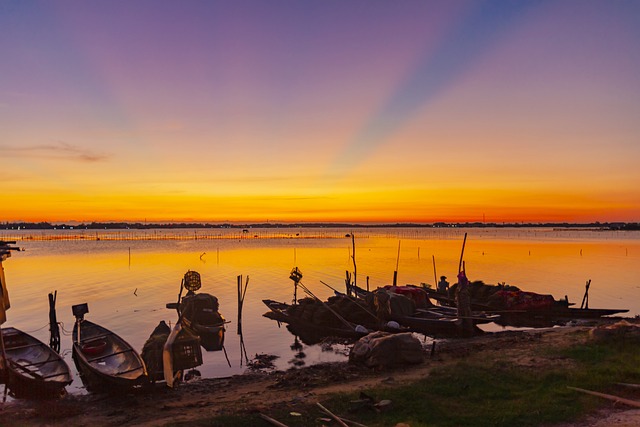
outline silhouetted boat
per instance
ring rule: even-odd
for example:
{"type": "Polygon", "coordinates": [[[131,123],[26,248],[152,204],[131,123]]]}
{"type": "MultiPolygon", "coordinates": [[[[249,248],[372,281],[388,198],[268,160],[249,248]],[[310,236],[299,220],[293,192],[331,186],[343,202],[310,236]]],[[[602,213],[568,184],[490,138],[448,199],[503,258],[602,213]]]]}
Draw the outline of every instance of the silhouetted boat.
{"type": "Polygon", "coordinates": [[[180,305],[180,309],[181,315],[180,320],[186,330],[195,335],[200,337],[200,342],[203,348],[208,351],[218,351],[222,350],[224,344],[225,328],[225,318],[218,312],[219,306],[218,299],[214,296],[207,293],[189,293],[182,298],[180,305]]]}
{"type": "Polygon", "coordinates": [[[143,361],[139,354],[121,337],[102,326],[83,319],[83,315],[88,311],[86,304],[73,306],[73,312],[77,319],[73,331],[73,359],[87,389],[98,391],[107,391],[116,389],[129,388],[146,383],[148,379],[146,369],[143,361]]]}
{"type": "Polygon", "coordinates": [[[375,306],[375,292],[381,291],[390,294],[404,302],[403,307],[398,304],[391,303],[388,315],[390,320],[396,321],[400,326],[408,328],[411,332],[415,332],[434,337],[451,337],[466,336],[483,333],[476,325],[498,321],[500,316],[495,314],[488,314],[484,312],[473,312],[469,319],[471,324],[468,331],[463,330],[461,319],[458,318],[457,310],[451,307],[439,306],[434,305],[423,288],[410,285],[402,286],[386,286],[373,291],[368,291],[353,285],[349,285],[348,290],[359,298],[369,306],[375,306]],[[410,309],[406,304],[406,299],[411,300],[413,304],[410,309]]]}
{"type": "Polygon", "coordinates": [[[301,340],[307,344],[314,344],[320,342],[324,339],[330,337],[350,339],[353,340],[358,339],[368,334],[370,331],[363,327],[350,322],[345,323],[338,320],[327,322],[318,322],[305,316],[296,314],[296,306],[267,299],[262,302],[271,310],[262,316],[287,324],[288,330],[293,334],[301,338],[301,340]]]}
{"type": "Polygon", "coordinates": [[[59,397],[65,393],[65,387],[71,383],[72,379],[69,367],[58,353],[54,352],[51,348],[34,337],[15,328],[2,328],[6,356],[7,368],[6,377],[7,385],[12,395],[19,398],[46,398],[59,397]]]}
{"type": "MultiPolygon", "coordinates": [[[[593,319],[629,312],[627,309],[576,308],[566,299],[556,300],[550,295],[543,295],[522,291],[516,287],[497,285],[487,285],[481,282],[471,282],[470,287],[472,309],[501,315],[496,323],[506,326],[535,327],[547,327],[572,320],[593,319]]],[[[456,303],[455,298],[431,289],[425,289],[429,297],[437,301],[444,306],[455,307],[456,303]]]]}

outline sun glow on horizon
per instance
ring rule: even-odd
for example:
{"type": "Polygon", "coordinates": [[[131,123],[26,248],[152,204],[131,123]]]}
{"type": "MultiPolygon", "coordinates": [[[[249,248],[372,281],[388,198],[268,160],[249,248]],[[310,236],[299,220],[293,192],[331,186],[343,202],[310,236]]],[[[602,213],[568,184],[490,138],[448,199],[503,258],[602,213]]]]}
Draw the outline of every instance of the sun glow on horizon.
{"type": "Polygon", "coordinates": [[[0,153],[4,208],[0,221],[30,221],[287,222],[478,222],[575,222],[640,221],[639,121],[640,107],[640,4],[525,0],[497,5],[492,1],[392,3],[302,4],[287,1],[277,5],[248,0],[239,3],[142,1],[126,5],[108,3],[71,5],[56,1],[14,4],[0,15],[0,48],[5,66],[0,84],[0,153]]]}

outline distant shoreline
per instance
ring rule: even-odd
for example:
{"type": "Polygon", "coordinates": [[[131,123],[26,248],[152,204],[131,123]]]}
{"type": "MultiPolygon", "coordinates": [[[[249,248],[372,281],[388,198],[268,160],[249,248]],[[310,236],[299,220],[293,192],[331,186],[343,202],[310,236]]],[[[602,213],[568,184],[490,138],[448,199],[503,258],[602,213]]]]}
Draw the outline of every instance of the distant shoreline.
{"type": "Polygon", "coordinates": [[[312,228],[339,228],[343,229],[366,228],[545,228],[568,229],[619,230],[640,230],[640,223],[626,222],[614,222],[572,223],[564,222],[542,223],[486,223],[480,222],[448,223],[444,222],[426,223],[374,223],[370,224],[354,223],[309,222],[301,223],[247,223],[243,224],[235,223],[185,223],[177,222],[161,223],[97,222],[74,224],[39,222],[35,223],[29,222],[5,222],[0,224],[0,230],[106,230],[117,230],[182,229],[250,229],[255,228],[262,229],[266,228],[281,229],[312,228]]]}

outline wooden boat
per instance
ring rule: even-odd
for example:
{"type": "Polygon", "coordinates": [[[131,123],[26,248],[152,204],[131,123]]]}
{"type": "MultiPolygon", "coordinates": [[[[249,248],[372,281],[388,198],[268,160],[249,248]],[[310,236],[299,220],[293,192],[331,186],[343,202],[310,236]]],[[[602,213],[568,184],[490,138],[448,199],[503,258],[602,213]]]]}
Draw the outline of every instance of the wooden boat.
{"type": "MultiPolygon", "coordinates": [[[[496,299],[490,296],[502,292],[500,286],[485,285],[480,282],[477,286],[494,288],[485,292],[488,297],[481,298],[475,297],[472,291],[472,309],[476,310],[480,309],[488,313],[500,314],[500,319],[496,320],[496,323],[506,326],[535,327],[547,327],[563,323],[572,320],[594,319],[628,312],[628,309],[576,308],[566,300],[556,300],[550,296],[546,296],[549,303],[529,306],[520,305],[510,306],[499,305],[495,303],[496,299]]],[[[426,289],[429,297],[437,301],[444,306],[455,307],[455,299],[434,290],[426,289]]],[[[518,290],[512,292],[522,292],[518,290]]],[[[523,294],[532,294],[527,292],[523,294]]]]}
{"type": "Polygon", "coordinates": [[[339,321],[332,322],[330,324],[315,322],[302,316],[296,316],[292,305],[267,299],[262,302],[271,310],[262,316],[287,324],[287,329],[293,334],[299,337],[304,343],[309,345],[319,343],[324,339],[330,337],[341,338],[355,340],[367,335],[370,331],[364,327],[348,322],[345,324],[339,321]]]}
{"type": "Polygon", "coordinates": [[[18,398],[50,398],[62,396],[65,392],[65,387],[71,383],[72,379],[69,367],[64,361],[61,356],[36,338],[15,328],[2,328],[6,356],[7,368],[6,377],[7,385],[12,395],[18,398]]]}
{"type": "Polygon", "coordinates": [[[86,304],[73,307],[77,320],[73,330],[73,359],[87,389],[94,391],[106,391],[132,387],[144,384],[148,381],[146,368],[140,355],[122,338],[104,327],[83,319],[82,315],[87,312],[86,304]]]}
{"type": "Polygon", "coordinates": [[[181,315],[180,320],[185,328],[191,333],[201,338],[200,342],[203,348],[208,351],[218,351],[222,350],[224,344],[225,328],[225,318],[218,312],[219,306],[218,299],[214,296],[207,293],[189,293],[182,298],[180,305],[180,311],[181,315]]]}
{"type": "MultiPolygon", "coordinates": [[[[406,296],[413,301],[415,305],[422,308],[417,308],[411,313],[391,310],[390,318],[411,331],[434,337],[450,337],[465,336],[483,333],[476,325],[495,321],[501,316],[497,315],[489,315],[483,312],[474,312],[470,318],[472,326],[469,331],[463,331],[462,322],[458,319],[457,310],[451,307],[437,306],[432,303],[422,288],[407,285],[402,287],[388,286],[380,289],[388,292],[406,296]],[[410,294],[401,293],[395,291],[403,291],[410,294]]],[[[374,296],[372,292],[351,285],[348,291],[365,301],[371,301],[374,296]]]]}

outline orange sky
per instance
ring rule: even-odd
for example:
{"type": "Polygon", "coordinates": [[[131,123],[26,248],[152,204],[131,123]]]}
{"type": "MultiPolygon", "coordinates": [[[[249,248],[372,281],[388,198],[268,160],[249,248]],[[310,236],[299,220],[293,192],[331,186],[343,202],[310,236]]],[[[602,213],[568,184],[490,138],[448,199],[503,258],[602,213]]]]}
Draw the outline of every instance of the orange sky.
{"type": "Polygon", "coordinates": [[[640,221],[640,120],[640,4],[633,2],[564,1],[544,2],[526,0],[507,4],[481,1],[394,3],[352,2],[348,4],[281,2],[276,6],[258,1],[186,3],[140,1],[134,4],[42,2],[18,3],[0,16],[0,50],[4,72],[0,84],[0,151],[3,206],[0,221],[248,221],[434,222],[439,221],[536,222],[640,221]]]}

